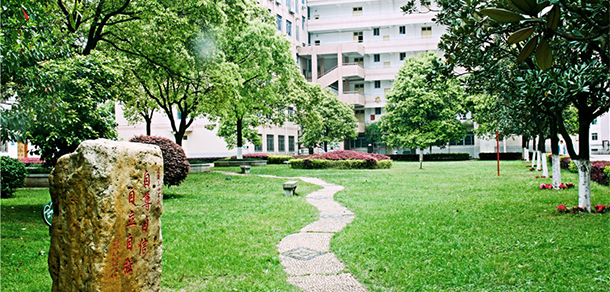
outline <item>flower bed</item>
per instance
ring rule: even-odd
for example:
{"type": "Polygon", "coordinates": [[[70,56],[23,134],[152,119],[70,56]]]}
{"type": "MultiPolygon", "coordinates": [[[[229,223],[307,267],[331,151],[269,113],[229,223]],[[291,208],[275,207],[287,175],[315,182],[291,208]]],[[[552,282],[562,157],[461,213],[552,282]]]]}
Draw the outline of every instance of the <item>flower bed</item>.
{"type": "Polygon", "coordinates": [[[33,164],[43,164],[44,162],[45,161],[37,157],[28,157],[24,158],[19,158],[18,160],[23,163],[27,165],[25,166],[29,166],[33,164]]]}
{"type": "Polygon", "coordinates": [[[295,159],[290,160],[291,167],[297,169],[325,169],[329,168],[346,169],[389,169],[392,165],[392,161],[388,156],[377,154],[370,154],[361,152],[346,150],[323,153],[322,154],[299,156],[295,159]]]}
{"type": "MultiPolygon", "coordinates": [[[[568,213],[588,213],[586,209],[582,207],[578,207],[578,206],[570,208],[563,205],[561,205],[556,208],[558,212],[563,214],[568,213]]],[[[608,212],[610,212],[610,205],[600,205],[598,204],[591,208],[591,213],[597,213],[602,214],[608,212]]]]}
{"type": "MultiPolygon", "coordinates": [[[[437,154],[427,154],[423,155],[423,161],[453,161],[470,160],[470,153],[439,153],[437,154]]],[[[387,156],[389,156],[392,160],[397,161],[419,161],[419,154],[391,154],[387,156]]]]}

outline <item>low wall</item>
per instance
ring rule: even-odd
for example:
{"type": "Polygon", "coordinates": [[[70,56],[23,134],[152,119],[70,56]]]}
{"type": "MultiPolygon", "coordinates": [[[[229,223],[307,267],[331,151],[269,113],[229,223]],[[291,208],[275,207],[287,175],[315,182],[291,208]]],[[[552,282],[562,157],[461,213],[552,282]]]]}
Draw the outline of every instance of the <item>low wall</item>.
{"type": "Polygon", "coordinates": [[[268,161],[264,160],[219,160],[214,162],[214,166],[217,167],[227,167],[244,165],[255,166],[266,166],[268,161]]]}

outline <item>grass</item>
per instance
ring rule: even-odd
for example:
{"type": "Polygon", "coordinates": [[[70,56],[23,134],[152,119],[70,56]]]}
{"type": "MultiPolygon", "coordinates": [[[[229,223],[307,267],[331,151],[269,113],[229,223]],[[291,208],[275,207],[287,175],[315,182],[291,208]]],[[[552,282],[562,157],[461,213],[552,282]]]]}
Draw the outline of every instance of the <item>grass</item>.
{"type": "MultiPolygon", "coordinates": [[[[496,177],[495,162],[471,161],[467,162],[425,162],[423,171],[418,169],[418,163],[396,163],[391,170],[314,171],[298,170],[289,173],[315,176],[347,187],[335,197],[356,214],[356,220],[334,238],[331,248],[346,264],[351,272],[372,291],[610,291],[610,214],[559,215],[555,208],[561,204],[572,206],[577,205],[577,189],[555,191],[539,189],[540,183],[550,183],[552,179],[534,179],[536,173],[528,171],[523,162],[502,162],[502,177],[496,177]]],[[[610,204],[610,188],[592,183],[592,204],[610,204]]],[[[577,175],[563,171],[563,181],[577,183],[577,175]]],[[[270,173],[277,172],[268,167],[260,170],[270,173]]]]}
{"type": "MultiPolygon", "coordinates": [[[[284,237],[315,219],[317,212],[300,197],[284,198],[279,179],[256,178],[255,174],[274,174],[280,176],[312,176],[347,187],[334,197],[356,214],[355,220],[332,239],[331,248],[346,264],[349,270],[372,291],[610,291],[610,214],[560,214],[554,209],[561,204],[572,206],[577,204],[577,189],[555,191],[538,189],[540,183],[550,183],[552,179],[535,179],[522,162],[502,162],[502,177],[496,177],[495,161],[467,161],[463,162],[425,162],[423,171],[418,169],[419,163],[396,162],[390,170],[293,170],[284,165],[251,168],[252,175],[225,180],[225,175],[215,173],[190,175],[182,186],[165,190],[165,210],[162,218],[164,245],[162,286],[164,291],[295,291],[294,287],[286,285],[286,276],[279,262],[275,245],[284,237]]],[[[39,214],[39,207],[48,201],[48,195],[29,190],[20,190],[15,199],[2,199],[2,291],[49,291],[50,281],[46,266],[46,254],[38,255],[39,250],[48,250],[49,239],[39,214]]],[[[592,183],[593,204],[610,204],[610,188],[592,183]]],[[[578,182],[575,174],[563,172],[563,182],[578,182]]],[[[300,183],[298,191],[303,195],[317,187],[300,183]]],[[[239,167],[221,169],[238,172],[239,167]]]]}
{"type": "MultiPolygon", "coordinates": [[[[191,174],[182,185],[164,190],[164,213],[161,217],[164,249],[162,267],[162,291],[297,291],[295,287],[289,285],[279,260],[276,245],[283,237],[295,232],[317,218],[317,210],[304,201],[304,196],[285,197],[281,184],[285,180],[242,176],[231,176],[231,180],[226,180],[227,175],[217,173],[191,174]]],[[[42,205],[49,201],[48,189],[40,190],[19,190],[14,198],[1,200],[2,207],[1,228],[1,291],[50,291],[51,283],[47,265],[50,237],[40,215],[42,205]]],[[[304,195],[320,187],[300,182],[298,194],[304,195]]],[[[236,172],[239,167],[222,169],[236,172]]]]}

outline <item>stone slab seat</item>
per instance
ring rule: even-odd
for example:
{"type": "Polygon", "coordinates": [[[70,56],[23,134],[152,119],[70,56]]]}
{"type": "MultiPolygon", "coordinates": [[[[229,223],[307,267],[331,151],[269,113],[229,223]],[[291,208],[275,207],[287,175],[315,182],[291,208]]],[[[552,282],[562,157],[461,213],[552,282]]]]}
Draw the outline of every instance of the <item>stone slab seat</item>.
{"type": "Polygon", "coordinates": [[[248,174],[250,171],[251,166],[249,165],[240,165],[241,171],[241,173],[248,174]]]}
{"type": "Polygon", "coordinates": [[[286,196],[290,196],[294,195],[294,193],[297,187],[298,182],[296,181],[288,181],[283,184],[283,188],[286,196]]]}

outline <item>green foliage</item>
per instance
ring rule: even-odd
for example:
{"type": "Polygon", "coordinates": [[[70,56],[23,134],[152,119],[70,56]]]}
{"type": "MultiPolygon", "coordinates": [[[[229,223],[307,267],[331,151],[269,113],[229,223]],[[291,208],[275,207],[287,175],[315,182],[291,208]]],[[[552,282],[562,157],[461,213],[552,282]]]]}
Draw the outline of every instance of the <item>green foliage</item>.
{"type": "Polygon", "coordinates": [[[573,173],[578,173],[578,169],[575,163],[573,162],[575,161],[570,160],[568,166],[568,170],[573,173]]]}
{"type": "Polygon", "coordinates": [[[610,165],[606,166],[605,166],[603,171],[606,175],[606,176],[610,178],[610,165]]]}
{"type": "Polygon", "coordinates": [[[104,105],[110,102],[117,91],[116,82],[121,76],[111,66],[111,61],[99,54],[92,54],[88,56],[76,56],[68,59],[49,61],[43,64],[38,70],[38,75],[41,79],[44,86],[39,88],[38,84],[28,88],[30,92],[28,97],[20,99],[20,103],[5,111],[4,114],[11,115],[25,114],[31,117],[27,127],[15,130],[23,132],[33,145],[39,147],[41,158],[45,160],[45,165],[54,166],[58,158],[65,154],[73,152],[80,143],[85,140],[102,138],[115,139],[117,135],[115,125],[113,108],[104,105]]]}
{"type": "Polygon", "coordinates": [[[382,142],[383,136],[383,134],[380,122],[372,122],[365,125],[365,137],[367,142],[370,143],[382,142]]]}
{"type": "Polygon", "coordinates": [[[388,145],[416,149],[424,149],[434,145],[443,145],[452,140],[460,140],[465,134],[464,126],[455,118],[462,110],[464,95],[458,79],[445,79],[441,76],[435,75],[435,67],[439,64],[438,57],[431,52],[407,59],[400,70],[392,90],[387,96],[388,102],[385,108],[387,114],[381,118],[382,131],[387,134],[383,137],[388,145]]]}
{"type": "Polygon", "coordinates": [[[23,186],[24,180],[27,176],[27,172],[25,164],[16,159],[11,158],[6,156],[0,156],[0,170],[1,190],[1,194],[2,198],[8,198],[12,196],[16,189],[23,186]]]}
{"type": "Polygon", "coordinates": [[[168,187],[180,185],[188,175],[190,169],[190,165],[182,148],[171,140],[163,137],[141,135],[133,138],[129,141],[132,142],[150,144],[159,146],[162,152],[164,173],[163,182],[168,187]]]}
{"type": "MultiPolygon", "coordinates": [[[[470,153],[434,153],[432,154],[427,154],[423,155],[423,161],[451,161],[470,160],[470,153]]],[[[391,154],[390,156],[392,160],[397,161],[419,161],[419,154],[391,154]]]]}
{"type": "Polygon", "coordinates": [[[307,147],[315,147],[323,145],[327,151],[327,145],[340,142],[348,139],[352,139],[357,136],[356,127],[357,129],[356,119],[354,115],[353,106],[347,104],[341,101],[333,94],[327,90],[315,91],[321,95],[321,101],[313,110],[318,112],[321,119],[312,123],[303,125],[302,137],[298,140],[307,147]]]}

